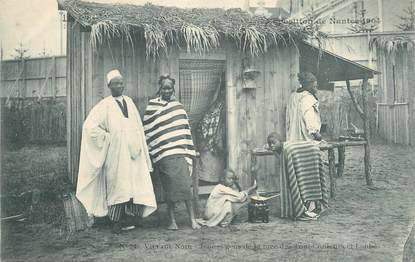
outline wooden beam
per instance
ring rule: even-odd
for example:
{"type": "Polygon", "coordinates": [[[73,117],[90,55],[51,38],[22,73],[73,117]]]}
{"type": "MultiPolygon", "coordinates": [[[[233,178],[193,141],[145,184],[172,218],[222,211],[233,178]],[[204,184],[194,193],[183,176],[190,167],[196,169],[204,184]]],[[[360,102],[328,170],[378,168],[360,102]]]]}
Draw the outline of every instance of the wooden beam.
{"type": "Polygon", "coordinates": [[[345,158],[345,145],[339,145],[337,149],[338,151],[338,162],[337,173],[337,177],[341,177],[342,176],[344,172],[345,158]]]}
{"type": "Polygon", "coordinates": [[[27,93],[27,63],[25,58],[22,59],[23,70],[23,74],[22,78],[23,82],[23,89],[21,90],[20,97],[25,97],[27,96],[26,92],[27,93]]]}
{"type": "Polygon", "coordinates": [[[352,101],[355,108],[363,120],[364,120],[364,114],[362,109],[358,103],[351,89],[350,82],[349,80],[346,80],[346,83],[347,89],[352,101]]]}
{"type": "Polygon", "coordinates": [[[330,196],[331,198],[335,198],[336,185],[336,181],[335,174],[336,173],[335,166],[335,159],[334,148],[329,148],[328,151],[329,172],[330,182],[330,196]]]}
{"type": "Polygon", "coordinates": [[[73,32],[72,31],[72,22],[67,22],[67,39],[66,52],[67,56],[66,61],[66,106],[67,104],[66,111],[66,127],[67,131],[66,135],[67,155],[67,165],[68,177],[72,182],[72,172],[73,168],[72,163],[72,149],[71,140],[72,142],[71,133],[71,127],[72,121],[71,123],[72,116],[71,111],[71,96],[72,84],[71,79],[72,73],[71,68],[73,59],[71,50],[73,49],[71,41],[73,32]]]}
{"type": "Polygon", "coordinates": [[[197,164],[196,157],[193,157],[192,162],[193,160],[192,171],[192,184],[193,194],[194,210],[196,217],[199,217],[199,178],[198,173],[196,169],[197,164]]]}
{"type": "Polygon", "coordinates": [[[238,126],[237,119],[238,115],[237,108],[237,85],[235,75],[237,75],[234,61],[235,55],[230,45],[227,46],[229,52],[227,52],[226,63],[226,116],[227,138],[227,146],[228,156],[227,166],[233,170],[237,170],[237,161],[239,153],[238,136],[238,126]]]}
{"type": "Polygon", "coordinates": [[[51,80],[52,84],[51,90],[52,88],[52,97],[55,98],[56,98],[57,93],[56,80],[56,74],[57,76],[56,69],[56,58],[54,55],[51,60],[52,66],[52,76],[51,80]]]}
{"type": "Polygon", "coordinates": [[[369,186],[373,186],[372,175],[372,170],[370,152],[370,126],[368,112],[368,100],[367,95],[368,89],[367,91],[368,81],[368,76],[367,76],[363,79],[362,90],[363,110],[364,118],[363,116],[364,135],[366,140],[366,144],[364,146],[364,158],[365,172],[366,184],[369,186]]]}

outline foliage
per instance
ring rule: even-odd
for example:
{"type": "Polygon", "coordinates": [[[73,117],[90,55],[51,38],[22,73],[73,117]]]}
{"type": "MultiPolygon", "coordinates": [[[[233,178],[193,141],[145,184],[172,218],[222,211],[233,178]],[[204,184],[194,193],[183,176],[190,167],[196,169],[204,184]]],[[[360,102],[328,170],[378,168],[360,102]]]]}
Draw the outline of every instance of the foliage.
{"type": "Polygon", "coordinates": [[[355,33],[359,33],[372,32],[378,29],[378,25],[373,21],[371,19],[367,19],[366,14],[366,10],[364,9],[363,8],[360,12],[360,16],[357,23],[353,23],[349,29],[351,32],[355,33]]]}
{"type": "Polygon", "coordinates": [[[403,16],[399,16],[400,20],[400,25],[399,23],[396,27],[401,30],[404,31],[415,31],[415,16],[414,1],[412,0],[410,6],[403,10],[404,14],[403,16]]]}
{"type": "Polygon", "coordinates": [[[29,49],[28,49],[24,47],[22,42],[20,42],[19,47],[14,49],[15,54],[14,55],[14,59],[19,60],[21,60],[26,59],[31,57],[28,55],[29,49]]]}

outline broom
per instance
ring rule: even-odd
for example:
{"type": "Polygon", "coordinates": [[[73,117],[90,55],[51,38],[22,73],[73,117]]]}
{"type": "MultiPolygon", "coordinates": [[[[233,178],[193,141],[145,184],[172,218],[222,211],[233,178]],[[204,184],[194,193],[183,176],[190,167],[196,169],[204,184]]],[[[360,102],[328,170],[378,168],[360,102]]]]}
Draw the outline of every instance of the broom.
{"type": "Polygon", "coordinates": [[[89,218],[85,209],[81,202],[75,196],[74,192],[70,192],[70,193],[63,195],[63,201],[65,213],[67,230],[70,232],[74,232],[78,231],[83,230],[93,225],[93,218],[89,218]]]}

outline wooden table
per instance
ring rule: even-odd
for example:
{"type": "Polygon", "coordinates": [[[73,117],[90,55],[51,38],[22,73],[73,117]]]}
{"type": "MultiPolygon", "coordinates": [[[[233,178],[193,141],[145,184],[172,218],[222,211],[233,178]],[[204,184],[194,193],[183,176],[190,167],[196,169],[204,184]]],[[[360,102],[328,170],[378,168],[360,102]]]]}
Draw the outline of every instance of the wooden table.
{"type": "MultiPolygon", "coordinates": [[[[366,143],[366,141],[332,141],[328,142],[323,142],[318,145],[321,151],[328,151],[328,163],[330,182],[330,194],[331,198],[335,198],[336,184],[336,177],[340,177],[343,175],[345,162],[345,151],[346,147],[353,146],[364,146],[366,143]],[[338,151],[338,156],[337,171],[336,168],[335,149],[339,150],[338,151]]],[[[274,151],[267,150],[262,148],[256,148],[251,151],[251,176],[252,180],[257,178],[256,168],[257,164],[257,156],[266,156],[273,155],[279,158],[279,154],[274,151]]]]}

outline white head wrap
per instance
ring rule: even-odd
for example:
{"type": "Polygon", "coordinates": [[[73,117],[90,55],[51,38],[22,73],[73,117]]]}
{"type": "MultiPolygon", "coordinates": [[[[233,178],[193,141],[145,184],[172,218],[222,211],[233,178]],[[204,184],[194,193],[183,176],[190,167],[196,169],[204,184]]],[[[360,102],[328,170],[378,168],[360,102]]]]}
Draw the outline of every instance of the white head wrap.
{"type": "Polygon", "coordinates": [[[111,71],[107,73],[107,84],[109,84],[111,80],[118,77],[122,77],[122,76],[119,71],[120,70],[114,69],[116,70],[111,70],[111,71]]]}

